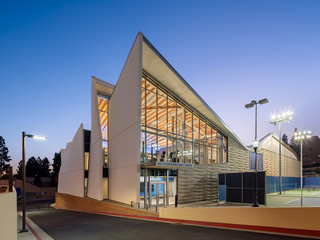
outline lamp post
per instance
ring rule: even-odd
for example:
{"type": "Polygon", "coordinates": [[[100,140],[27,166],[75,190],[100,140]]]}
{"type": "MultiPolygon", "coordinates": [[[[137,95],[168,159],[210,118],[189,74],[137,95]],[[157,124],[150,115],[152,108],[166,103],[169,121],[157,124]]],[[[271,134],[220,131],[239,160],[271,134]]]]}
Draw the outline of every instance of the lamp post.
{"type": "Polygon", "coordinates": [[[24,232],[28,231],[26,228],[26,191],[25,187],[26,183],[26,176],[25,157],[25,138],[27,137],[36,139],[41,140],[46,140],[46,137],[31,135],[32,134],[27,134],[24,132],[22,132],[22,179],[23,183],[22,194],[23,199],[22,224],[22,230],[19,232],[24,232]]]}
{"type": "Polygon", "coordinates": [[[276,114],[271,116],[271,120],[268,122],[274,125],[279,125],[279,195],[283,194],[282,193],[282,180],[281,161],[281,123],[291,122],[293,113],[292,111],[289,111],[278,114],[276,114]]]}
{"type": "Polygon", "coordinates": [[[311,131],[304,130],[304,131],[295,132],[294,135],[294,140],[300,140],[300,159],[301,163],[300,176],[300,180],[301,198],[301,208],[303,204],[303,140],[311,138],[311,131]]]}
{"type": "Polygon", "coordinates": [[[258,102],[254,100],[250,101],[252,102],[247,104],[246,103],[245,108],[251,108],[255,106],[255,138],[252,144],[254,144],[253,145],[255,152],[255,166],[254,183],[254,199],[252,207],[259,207],[258,203],[257,190],[257,150],[259,142],[257,139],[257,105],[259,104],[263,105],[262,104],[268,103],[268,99],[266,98],[259,100],[258,102]]]}

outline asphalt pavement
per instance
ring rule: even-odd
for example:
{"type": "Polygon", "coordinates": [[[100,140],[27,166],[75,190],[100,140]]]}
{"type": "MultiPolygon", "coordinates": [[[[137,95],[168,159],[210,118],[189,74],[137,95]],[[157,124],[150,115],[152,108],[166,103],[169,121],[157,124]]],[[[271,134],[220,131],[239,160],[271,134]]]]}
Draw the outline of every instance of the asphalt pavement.
{"type": "Polygon", "coordinates": [[[205,240],[209,239],[222,240],[232,239],[241,240],[255,239],[264,240],[274,240],[305,239],[303,238],[297,238],[290,236],[285,236],[242,231],[203,227],[193,226],[174,223],[168,223],[142,220],[111,216],[70,211],[54,209],[46,209],[42,210],[28,212],[27,216],[36,224],[50,236],[54,239],[66,239],[71,240],[75,239],[80,240],[85,239],[96,240],[104,239],[119,240],[150,239],[155,240],[159,239],[164,240],[178,239],[189,240],[193,239],[200,240],[205,240]]]}

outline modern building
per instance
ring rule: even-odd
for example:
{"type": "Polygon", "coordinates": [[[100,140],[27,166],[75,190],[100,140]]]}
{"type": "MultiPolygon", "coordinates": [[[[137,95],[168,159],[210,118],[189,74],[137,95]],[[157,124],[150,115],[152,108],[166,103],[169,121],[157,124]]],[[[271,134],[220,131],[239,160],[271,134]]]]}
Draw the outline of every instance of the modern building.
{"type": "Polygon", "coordinates": [[[179,203],[207,200],[218,202],[218,173],[250,171],[250,151],[235,134],[141,33],[139,33],[136,38],[119,78],[115,86],[92,76],[91,101],[91,132],[83,129],[81,125],[72,142],[68,143],[66,149],[62,149],[62,165],[60,170],[58,192],[83,197],[90,197],[98,200],[109,199],[130,204],[134,203],[137,207],[144,208],[151,207],[155,205],[166,205],[173,204],[177,198],[179,203]]]}

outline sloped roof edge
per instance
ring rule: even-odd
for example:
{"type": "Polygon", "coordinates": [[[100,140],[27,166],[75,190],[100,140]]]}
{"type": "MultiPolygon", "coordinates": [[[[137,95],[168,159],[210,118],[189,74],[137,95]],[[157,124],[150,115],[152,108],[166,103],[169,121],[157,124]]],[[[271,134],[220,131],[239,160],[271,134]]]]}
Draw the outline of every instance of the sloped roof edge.
{"type": "MultiPolygon", "coordinates": [[[[274,133],[271,132],[269,133],[265,136],[259,140],[259,144],[258,149],[261,148],[265,147],[264,146],[272,136],[276,141],[280,142],[279,141],[279,137],[274,133]]],[[[296,156],[297,159],[299,159],[299,158],[295,151],[287,144],[283,141],[281,139],[281,144],[296,156]]],[[[251,144],[250,146],[247,147],[252,150],[253,150],[253,148],[251,144]]]]}
{"type": "MultiPolygon", "coordinates": [[[[250,150],[240,139],[224,122],[211,108],[200,96],[174,68],[161,54],[151,43],[143,34],[143,42],[147,44],[147,45],[167,66],[178,78],[191,92],[196,98],[198,98],[205,108],[207,108],[214,117],[222,124],[225,129],[222,129],[217,126],[221,132],[222,131],[225,134],[230,137],[246,150],[250,150]]],[[[138,33],[141,34],[143,33],[138,33]]]]}

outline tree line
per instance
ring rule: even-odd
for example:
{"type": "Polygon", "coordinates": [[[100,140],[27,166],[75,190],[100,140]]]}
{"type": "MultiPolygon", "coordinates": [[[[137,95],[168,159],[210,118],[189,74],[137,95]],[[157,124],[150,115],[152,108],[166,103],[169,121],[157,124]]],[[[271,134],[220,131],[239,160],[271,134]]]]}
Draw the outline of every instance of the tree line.
{"type": "MultiPolygon", "coordinates": [[[[50,186],[57,186],[59,173],[61,164],[61,152],[54,154],[53,161],[52,165],[46,157],[42,159],[40,157],[36,158],[34,156],[28,159],[26,163],[26,177],[34,177],[34,184],[40,187],[42,184],[41,177],[51,177],[50,186]],[[50,170],[50,165],[52,166],[52,170],[50,170]]],[[[0,135],[0,178],[6,178],[10,164],[12,160],[9,155],[9,151],[5,144],[5,139],[0,135]]],[[[18,179],[22,180],[22,159],[18,165],[17,174],[14,176],[18,179]]]]}
{"type": "MultiPolygon", "coordinates": [[[[57,153],[55,153],[53,159],[53,164],[50,164],[49,160],[46,157],[42,159],[40,157],[36,158],[34,156],[29,158],[26,163],[26,177],[34,177],[34,179],[33,183],[39,187],[43,184],[42,183],[41,177],[51,177],[51,181],[50,186],[57,186],[58,178],[59,173],[61,164],[61,152],[57,153]],[[50,165],[52,165],[52,170],[50,170],[50,165]]],[[[20,161],[18,165],[17,173],[16,177],[18,178],[16,179],[22,179],[22,161],[20,161]]]]}

